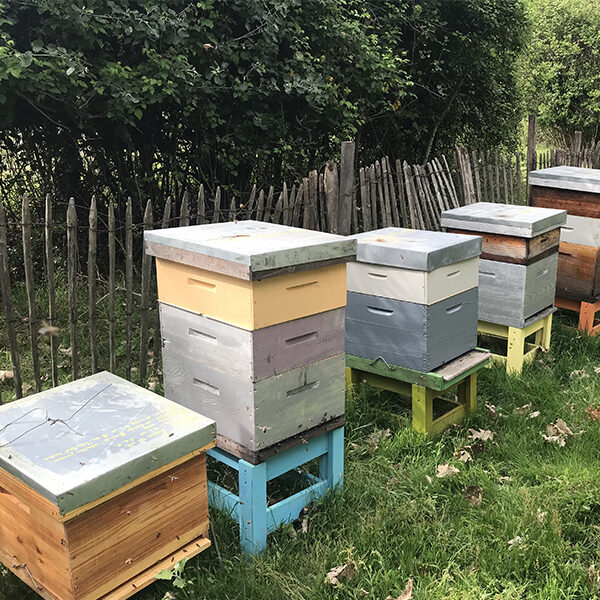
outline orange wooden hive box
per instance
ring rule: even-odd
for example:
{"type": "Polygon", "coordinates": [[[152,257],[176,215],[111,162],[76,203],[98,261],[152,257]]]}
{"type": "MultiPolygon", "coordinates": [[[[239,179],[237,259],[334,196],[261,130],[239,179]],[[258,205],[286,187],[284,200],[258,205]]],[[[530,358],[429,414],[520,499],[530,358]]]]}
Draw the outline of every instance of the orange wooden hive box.
{"type": "Polygon", "coordinates": [[[155,575],[186,557],[190,557],[210,546],[205,452],[215,445],[215,422],[109,373],[101,373],[0,407],[0,561],[46,600],[124,600],[155,580],[155,575]]]}

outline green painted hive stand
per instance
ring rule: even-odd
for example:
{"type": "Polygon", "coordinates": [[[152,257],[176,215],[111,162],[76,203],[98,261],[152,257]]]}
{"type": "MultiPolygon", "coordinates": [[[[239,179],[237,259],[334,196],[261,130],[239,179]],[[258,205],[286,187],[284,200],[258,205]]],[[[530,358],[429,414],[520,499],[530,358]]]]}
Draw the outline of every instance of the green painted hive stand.
{"type": "Polygon", "coordinates": [[[485,350],[475,349],[431,372],[422,372],[386,363],[383,359],[372,360],[346,354],[346,377],[348,384],[366,383],[374,387],[395,392],[412,399],[412,425],[414,430],[429,435],[440,433],[450,425],[458,422],[476,409],[477,372],[487,364],[491,355],[485,350]],[[441,392],[446,392],[456,389],[457,402],[443,398],[456,406],[440,416],[434,419],[434,400],[441,396],[441,392]]]}

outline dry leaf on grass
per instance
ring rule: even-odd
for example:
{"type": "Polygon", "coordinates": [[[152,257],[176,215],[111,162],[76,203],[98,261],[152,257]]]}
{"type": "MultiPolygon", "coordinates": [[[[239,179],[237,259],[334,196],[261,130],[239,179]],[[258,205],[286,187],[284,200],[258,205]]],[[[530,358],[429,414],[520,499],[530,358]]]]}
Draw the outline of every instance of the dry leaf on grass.
{"type": "Polygon", "coordinates": [[[517,535],[512,539],[508,541],[508,546],[511,547],[519,546],[523,544],[525,540],[521,536],[517,535]]]}
{"type": "Polygon", "coordinates": [[[502,413],[499,412],[494,404],[488,404],[490,403],[486,404],[486,408],[491,417],[496,420],[497,419],[503,417],[502,413]]]}
{"type": "Polygon", "coordinates": [[[59,348],[59,352],[60,352],[66,356],[71,357],[72,357],[72,348],[70,347],[68,348],[59,348]]]}
{"type": "Polygon", "coordinates": [[[600,374],[600,366],[596,366],[598,367],[594,367],[594,372],[598,374],[600,374]]]}
{"type": "Polygon", "coordinates": [[[595,565],[591,565],[588,569],[588,577],[590,590],[594,593],[600,591],[600,572],[596,569],[595,565]]]}
{"type": "Polygon", "coordinates": [[[464,497],[471,506],[476,507],[480,506],[482,502],[483,489],[478,486],[467,486],[465,489],[465,493],[464,497]]]}
{"type": "Polygon", "coordinates": [[[588,417],[593,420],[600,420],[600,407],[590,405],[585,409],[585,413],[588,414],[588,417]]]}
{"type": "Polygon", "coordinates": [[[0,383],[10,380],[14,378],[14,372],[11,370],[0,370],[0,383]]]}
{"type": "Polygon", "coordinates": [[[519,407],[515,408],[514,413],[517,415],[524,415],[528,414],[531,410],[532,406],[531,402],[519,407]]]}
{"type": "Polygon", "coordinates": [[[396,598],[390,595],[385,600],[411,600],[413,597],[413,580],[409,579],[403,592],[396,598]]]}
{"type": "Polygon", "coordinates": [[[459,473],[459,469],[451,465],[446,464],[444,465],[439,465],[438,464],[436,478],[443,478],[450,477],[459,473]]]}
{"type": "Polygon", "coordinates": [[[468,462],[472,461],[472,457],[470,453],[466,448],[462,447],[460,447],[455,451],[454,456],[459,462],[467,463],[468,462]]]}
{"type": "Polygon", "coordinates": [[[469,429],[470,434],[469,437],[472,441],[473,440],[492,441],[494,437],[495,433],[490,430],[483,430],[479,429],[477,430],[473,429],[469,429]]]}
{"type": "Polygon", "coordinates": [[[579,370],[575,370],[570,373],[570,378],[574,378],[579,377],[584,378],[589,376],[585,369],[581,369],[579,370]]]}
{"type": "Polygon", "coordinates": [[[351,579],[358,574],[358,570],[356,564],[352,561],[346,562],[346,564],[332,568],[326,575],[326,579],[325,582],[335,586],[339,585],[341,579],[351,579]]]}
{"type": "Polygon", "coordinates": [[[536,418],[541,414],[539,410],[538,411],[534,411],[529,414],[529,418],[531,419],[536,418]]]}
{"type": "Polygon", "coordinates": [[[545,520],[547,515],[547,512],[542,511],[539,507],[537,510],[536,517],[539,523],[544,523],[545,520]]]}
{"type": "Polygon", "coordinates": [[[565,421],[558,417],[556,423],[547,424],[547,434],[542,434],[542,436],[547,442],[556,444],[560,447],[564,447],[566,443],[566,439],[571,436],[573,436],[573,433],[568,426],[565,421]]]}
{"type": "Polygon", "coordinates": [[[391,431],[388,427],[388,429],[382,430],[378,429],[374,431],[368,436],[367,441],[370,450],[373,451],[377,450],[380,444],[391,436],[391,431]]]}
{"type": "Polygon", "coordinates": [[[48,337],[55,337],[60,333],[60,329],[57,327],[49,325],[46,321],[43,321],[42,327],[37,331],[41,336],[48,337]]]}

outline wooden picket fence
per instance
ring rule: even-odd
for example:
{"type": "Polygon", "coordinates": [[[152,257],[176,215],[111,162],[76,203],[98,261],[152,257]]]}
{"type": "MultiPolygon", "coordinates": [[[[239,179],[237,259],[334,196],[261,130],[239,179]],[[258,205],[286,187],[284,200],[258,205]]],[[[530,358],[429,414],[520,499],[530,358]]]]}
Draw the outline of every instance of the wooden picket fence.
{"type": "Polygon", "coordinates": [[[411,165],[407,161],[383,159],[355,170],[354,144],[347,142],[342,146],[342,162],[329,161],[321,173],[314,170],[294,185],[258,190],[253,186],[246,199],[226,198],[218,185],[210,195],[201,184],[196,191],[188,190],[178,199],[166,198],[161,215],[155,215],[152,203],[147,201],[142,222],[134,223],[132,199],[120,203],[93,197],[89,206],[77,207],[73,199],[69,200],[65,222],[53,219],[53,208],[59,204],[48,196],[42,204],[43,214],[32,214],[32,208],[41,209],[24,196],[18,219],[11,205],[9,220],[0,201],[0,288],[3,310],[0,320],[0,341],[5,339],[9,351],[0,352],[0,403],[2,399],[2,387],[14,387],[15,396],[66,380],[106,369],[145,385],[156,385],[160,378],[160,332],[152,260],[143,253],[143,230],[252,218],[258,220],[344,234],[393,226],[439,230],[441,211],[477,201],[526,203],[526,171],[561,164],[600,167],[600,143],[566,150],[557,149],[523,159],[520,153],[507,155],[498,151],[476,152],[459,146],[451,158],[442,155],[422,165],[411,165]],[[65,289],[56,282],[66,280],[66,296],[56,297],[65,289]],[[27,314],[18,312],[26,302],[27,314]]]}

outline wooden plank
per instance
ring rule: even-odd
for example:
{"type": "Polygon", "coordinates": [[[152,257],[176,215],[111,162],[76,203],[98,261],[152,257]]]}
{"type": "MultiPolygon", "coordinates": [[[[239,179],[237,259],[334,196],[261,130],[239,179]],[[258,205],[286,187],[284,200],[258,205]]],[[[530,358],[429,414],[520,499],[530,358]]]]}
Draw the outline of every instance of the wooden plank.
{"type": "Polygon", "coordinates": [[[302,208],[304,200],[304,189],[301,181],[298,185],[295,201],[293,208],[291,225],[295,227],[300,227],[300,219],[302,212],[302,208]]]}
{"type": "Polygon", "coordinates": [[[218,223],[220,219],[221,196],[221,189],[218,185],[215,195],[213,213],[212,223],[218,223]]]}
{"type": "Polygon", "coordinates": [[[279,195],[278,200],[275,206],[273,214],[273,223],[278,224],[280,223],[280,221],[283,209],[283,193],[282,191],[279,195]]]}
{"type": "Polygon", "coordinates": [[[319,229],[318,200],[318,173],[315,169],[309,172],[308,183],[308,189],[310,201],[310,213],[309,229],[319,229]]]}
{"type": "Polygon", "coordinates": [[[536,156],[536,140],[537,118],[536,114],[530,114],[528,121],[527,155],[526,158],[526,204],[530,206],[531,198],[531,191],[529,187],[529,172],[535,170],[537,161],[536,156]]]}
{"type": "Polygon", "coordinates": [[[303,196],[305,201],[303,213],[302,226],[305,229],[309,229],[311,221],[311,202],[309,190],[309,181],[307,177],[302,179],[303,196]]]}
{"type": "MultiPolygon", "coordinates": [[[[374,230],[378,228],[378,215],[377,198],[376,177],[375,168],[372,164],[368,169],[368,179],[370,199],[371,206],[372,226],[374,230]]],[[[379,223],[383,225],[383,215],[379,223]]]]}
{"type": "MultiPolygon", "coordinates": [[[[45,202],[45,246],[46,274],[48,294],[48,306],[49,312],[48,323],[50,327],[56,327],[56,310],[55,277],[53,247],[53,229],[52,206],[51,198],[47,194],[45,202]]],[[[53,335],[49,335],[52,382],[53,387],[58,385],[57,337],[53,335]]]]}
{"type": "Polygon", "coordinates": [[[108,287],[109,313],[109,370],[114,373],[116,372],[116,316],[115,312],[116,304],[116,232],[114,204],[109,200],[108,211],[108,242],[109,264],[108,287]]]}
{"type": "Polygon", "coordinates": [[[517,182],[517,200],[518,198],[517,204],[521,205],[523,202],[522,184],[523,182],[522,178],[521,165],[521,154],[519,151],[515,156],[515,166],[517,182]]]}
{"type": "Polygon", "coordinates": [[[254,210],[254,207],[256,195],[256,184],[253,184],[249,197],[249,199],[246,208],[246,215],[247,219],[252,219],[252,214],[254,210]]]}
{"type": "Polygon", "coordinates": [[[388,180],[390,195],[390,199],[392,211],[393,225],[396,227],[402,227],[400,215],[393,176],[393,170],[389,162],[388,157],[385,157],[387,170],[388,174],[388,180]]]}
{"type": "Polygon", "coordinates": [[[205,198],[204,185],[200,184],[197,201],[198,207],[196,224],[205,224],[205,198]]]}
{"type": "Polygon", "coordinates": [[[482,195],[480,175],[480,167],[476,152],[474,150],[471,154],[471,162],[472,160],[474,179],[475,184],[476,202],[483,202],[482,195]]]}
{"type": "Polygon", "coordinates": [[[411,228],[416,229],[426,229],[419,211],[413,194],[412,179],[412,174],[410,164],[409,166],[406,160],[403,164],[404,177],[410,215],[411,228]]]}
{"type": "Polygon", "coordinates": [[[98,371],[98,355],[97,332],[97,287],[96,272],[97,250],[97,229],[98,215],[96,197],[92,196],[89,214],[88,245],[88,262],[87,266],[88,284],[88,324],[90,349],[91,367],[92,375],[98,371]]]}
{"type": "Polygon", "coordinates": [[[72,376],[73,380],[77,379],[79,375],[78,342],[78,314],[77,310],[78,306],[77,291],[77,269],[78,251],[77,236],[78,232],[77,225],[77,217],[74,199],[70,198],[67,214],[67,234],[68,266],[67,270],[68,276],[68,292],[70,333],[71,365],[72,376]]]}
{"type": "Polygon", "coordinates": [[[230,202],[229,213],[229,221],[233,221],[236,220],[237,216],[237,210],[236,201],[235,197],[232,197],[230,202]]]}
{"type": "Polygon", "coordinates": [[[561,209],[566,210],[571,215],[594,218],[600,218],[600,194],[555,188],[535,186],[531,186],[530,197],[532,206],[561,209]]]}
{"type": "Polygon", "coordinates": [[[264,191],[261,189],[259,193],[257,204],[256,215],[256,220],[258,221],[262,221],[264,216],[264,191]]]}
{"type": "Polygon", "coordinates": [[[289,213],[290,207],[290,202],[287,184],[288,183],[284,182],[282,192],[282,210],[281,221],[284,226],[288,224],[289,213]]]}
{"type": "Polygon", "coordinates": [[[413,165],[412,169],[413,173],[413,177],[412,179],[414,188],[416,192],[415,196],[417,200],[416,204],[420,207],[422,217],[424,224],[424,229],[430,230],[434,230],[434,224],[431,217],[426,197],[422,187],[421,178],[417,165],[413,165]]]}
{"type": "Polygon", "coordinates": [[[286,212],[284,214],[284,225],[289,226],[293,223],[293,217],[294,209],[296,201],[296,187],[294,184],[291,189],[288,203],[286,212]]]}
{"type": "Polygon", "coordinates": [[[265,211],[263,218],[264,221],[270,221],[271,214],[274,194],[274,187],[270,186],[268,191],[266,204],[265,211]]]}
{"type": "Polygon", "coordinates": [[[382,227],[387,227],[391,226],[391,216],[388,205],[386,205],[383,189],[381,167],[380,162],[376,159],[374,168],[376,189],[377,193],[378,203],[382,221],[382,227]]]}
{"type": "Polygon", "coordinates": [[[585,302],[594,302],[600,294],[600,249],[588,246],[564,242],[560,242],[556,291],[558,296],[571,299],[581,300],[585,302]]]}
{"type": "Polygon", "coordinates": [[[354,197],[354,174],[355,152],[356,146],[354,141],[344,141],[341,145],[341,153],[339,183],[339,200],[338,223],[337,231],[341,235],[350,235],[352,208],[355,202],[354,197]]]}
{"type": "Polygon", "coordinates": [[[398,191],[398,199],[400,207],[400,212],[401,218],[400,227],[408,228],[409,226],[407,211],[405,189],[403,179],[404,179],[401,161],[397,158],[395,163],[396,167],[396,172],[398,191]]]}
{"type": "Polygon", "coordinates": [[[362,166],[359,170],[360,193],[361,199],[362,231],[371,231],[371,212],[369,195],[368,190],[368,184],[365,175],[365,170],[362,166]]]}
{"type": "Polygon", "coordinates": [[[22,398],[22,384],[19,353],[15,325],[15,320],[10,279],[8,259],[7,234],[7,224],[2,199],[0,199],[0,288],[2,299],[11,357],[12,367],[14,373],[13,380],[17,399],[22,398]]]}
{"type": "Polygon", "coordinates": [[[189,192],[186,190],[183,195],[180,210],[179,225],[183,227],[189,226],[190,222],[189,212],[190,212],[189,208],[190,200],[189,192]]]}
{"type": "Polygon", "coordinates": [[[324,177],[323,173],[318,173],[318,196],[319,200],[318,209],[318,213],[320,217],[320,231],[324,232],[328,232],[327,211],[327,205],[325,193],[324,188],[324,177]]]}
{"type": "MultiPolygon", "coordinates": [[[[142,276],[140,306],[140,352],[139,375],[139,382],[143,385],[146,381],[148,362],[148,314],[150,303],[150,286],[152,274],[152,257],[144,252],[142,260],[142,276]]],[[[153,224],[152,201],[148,200],[145,211],[143,228],[145,232],[153,228],[153,224]]]]}
{"type": "Polygon", "coordinates": [[[35,386],[36,392],[41,392],[41,383],[40,368],[37,332],[38,327],[33,274],[33,265],[31,231],[31,214],[28,197],[25,194],[22,199],[22,226],[23,261],[25,276],[25,280],[28,303],[28,322],[31,352],[35,386]]]}
{"type": "Polygon", "coordinates": [[[125,257],[126,261],[125,272],[126,304],[126,356],[125,360],[126,372],[126,378],[131,381],[132,365],[132,326],[133,304],[133,234],[132,211],[132,201],[130,196],[127,200],[126,211],[125,244],[125,257]]]}
{"type": "Polygon", "coordinates": [[[444,173],[447,173],[447,179],[449,184],[448,188],[452,190],[453,204],[455,208],[460,206],[459,200],[451,170],[449,166],[445,155],[442,153],[443,167],[445,169],[444,173]]]}
{"type": "Polygon", "coordinates": [[[327,162],[324,173],[324,188],[326,197],[327,215],[327,221],[329,225],[329,233],[338,234],[339,212],[339,185],[337,164],[331,160],[327,162]]]}

